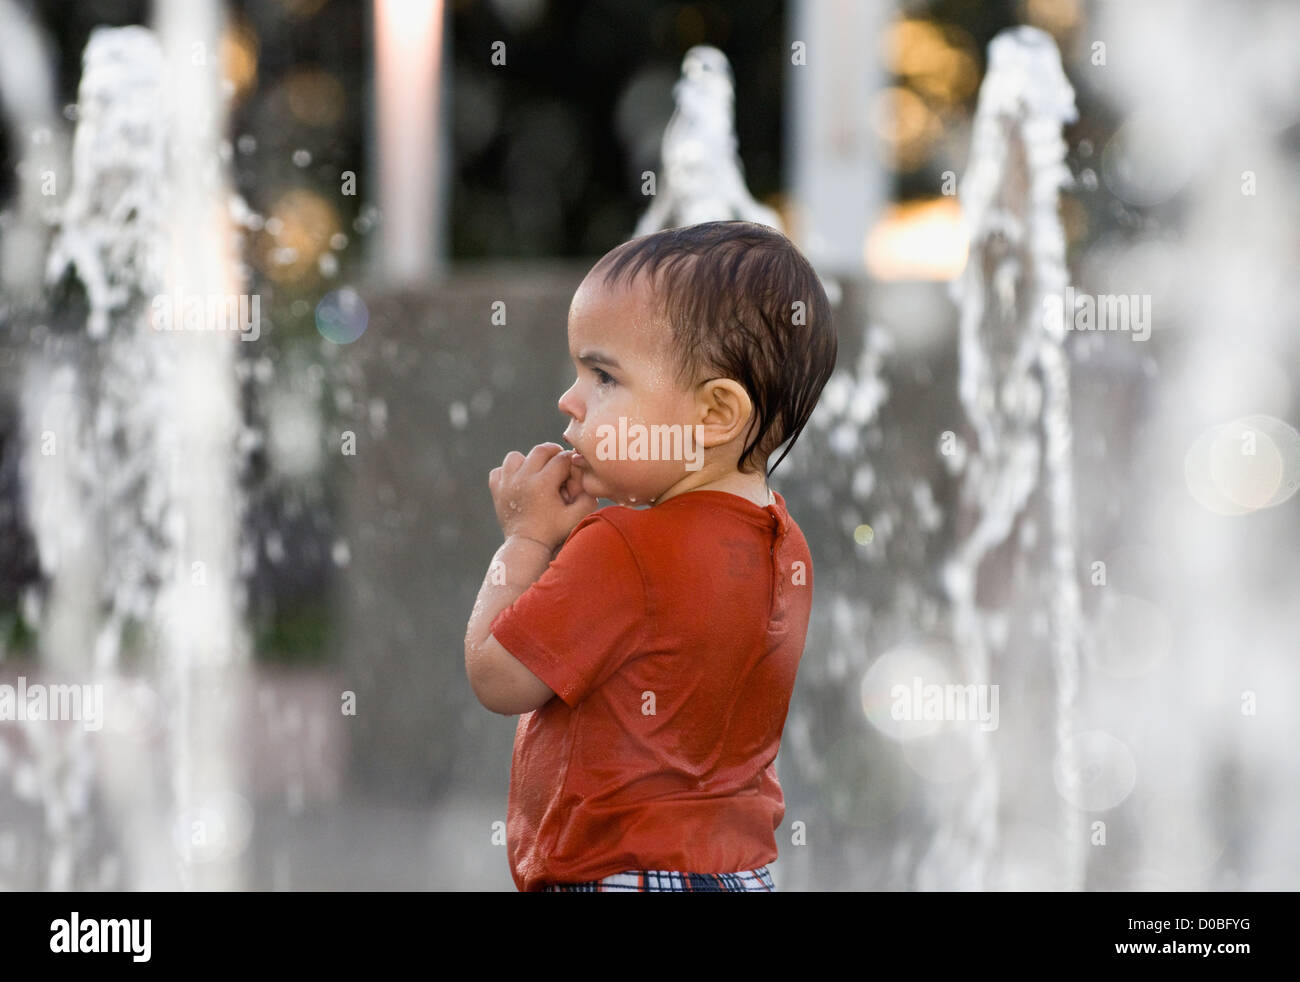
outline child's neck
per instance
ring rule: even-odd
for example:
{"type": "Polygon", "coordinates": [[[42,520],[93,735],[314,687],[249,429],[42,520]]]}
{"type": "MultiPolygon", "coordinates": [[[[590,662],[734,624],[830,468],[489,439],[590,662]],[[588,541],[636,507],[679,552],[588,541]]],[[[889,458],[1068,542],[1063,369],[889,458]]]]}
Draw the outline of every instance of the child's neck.
{"type": "Polygon", "coordinates": [[[688,491],[706,490],[719,491],[733,494],[750,501],[760,508],[769,506],[776,501],[767,484],[765,475],[762,471],[745,473],[733,469],[730,472],[714,476],[705,474],[689,475],[658,498],[655,505],[688,491]]]}

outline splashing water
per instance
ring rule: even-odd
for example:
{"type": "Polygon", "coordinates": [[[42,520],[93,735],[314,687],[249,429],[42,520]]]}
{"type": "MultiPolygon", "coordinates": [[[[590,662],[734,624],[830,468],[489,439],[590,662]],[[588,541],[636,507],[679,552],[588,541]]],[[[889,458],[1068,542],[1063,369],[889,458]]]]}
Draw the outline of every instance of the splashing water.
{"type": "Polygon", "coordinates": [[[210,218],[221,188],[194,160],[215,160],[215,78],[188,65],[189,38],[205,21],[187,9],[185,25],[164,19],[162,41],[146,28],[96,29],[85,50],[73,151],[73,180],[49,259],[49,281],[80,283],[86,299],[85,333],[33,332],[24,385],[25,477],[30,521],[48,588],[40,635],[43,661],[62,674],[104,685],[108,731],[92,747],[84,732],[32,727],[51,846],[50,887],[115,886],[81,868],[91,788],[96,782],[115,820],[125,854],[126,886],[133,889],[238,888],[238,862],[249,824],[246,804],[229,790],[235,783],[234,749],[213,734],[229,734],[247,651],[238,617],[242,602],[234,557],[241,503],[234,476],[238,471],[232,346],[222,332],[158,333],[150,322],[152,299],[180,290],[190,295],[228,294],[234,279],[225,266],[227,228],[210,218]],[[164,727],[169,755],[159,755],[146,740],[164,727]],[[137,662],[153,672],[128,684],[137,662]],[[65,774],[79,774],[81,785],[68,787],[65,774]]]}
{"type": "Polygon", "coordinates": [[[665,130],[662,145],[662,186],[635,229],[638,236],[664,229],[710,221],[740,219],[782,229],[778,214],[754,200],[746,187],[738,154],[734,120],[734,83],[730,65],[724,53],[710,46],[695,46],[683,58],[682,75],[674,90],[677,107],[665,130]]]}
{"type": "MultiPolygon", "coordinates": [[[[166,493],[157,467],[159,432],[152,422],[169,418],[148,380],[166,373],[165,348],[141,343],[134,322],[149,295],[161,287],[158,250],[165,157],[157,104],[162,57],[152,34],[140,27],[95,32],[86,48],[79,97],[80,119],[73,147],[74,176],[49,258],[48,277],[55,283],[70,273],[84,286],[88,309],[86,336],[56,336],[29,353],[22,400],[26,428],[24,474],[30,522],[49,589],[41,626],[41,658],[60,675],[102,682],[116,667],[125,622],[146,619],[174,548],[161,504],[166,493]]],[[[57,776],[75,771],[88,783],[94,780],[94,753],[82,731],[58,734],[45,727],[29,727],[41,775],[42,801],[51,837],[50,889],[70,889],[78,877],[76,847],[91,816],[67,803],[88,801],[87,788],[68,788],[57,776]]]]}
{"type": "MultiPolygon", "coordinates": [[[[954,289],[961,305],[959,395],[975,437],[960,488],[959,509],[965,513],[955,549],[943,573],[952,608],[954,640],[966,684],[993,684],[997,656],[1011,653],[994,617],[976,600],[996,577],[1011,579],[1027,557],[1012,531],[1026,516],[1035,490],[1046,494],[1052,532],[1050,601],[1058,745],[1069,737],[1078,676],[1079,595],[1074,572],[1074,512],[1068,368],[1062,347],[1064,324],[1044,324],[1044,302],[1062,295],[1067,281],[1064,234],[1057,214],[1058,190],[1070,181],[1060,127],[1076,118],[1073,93],[1050,36],[1023,26],[999,34],[989,46],[989,69],[980,91],[968,170],[959,192],[971,237],[970,260],[954,289]],[[1047,485],[1039,488],[1040,465],[1047,485]],[[1009,548],[1012,559],[999,561],[1009,548]]],[[[975,765],[969,791],[954,797],[954,813],[941,823],[930,851],[918,870],[919,886],[928,889],[985,889],[997,844],[1000,790],[998,765],[986,733],[970,733],[975,765]]],[[[1066,808],[1065,886],[1078,889],[1083,883],[1077,810],[1066,808]]]]}

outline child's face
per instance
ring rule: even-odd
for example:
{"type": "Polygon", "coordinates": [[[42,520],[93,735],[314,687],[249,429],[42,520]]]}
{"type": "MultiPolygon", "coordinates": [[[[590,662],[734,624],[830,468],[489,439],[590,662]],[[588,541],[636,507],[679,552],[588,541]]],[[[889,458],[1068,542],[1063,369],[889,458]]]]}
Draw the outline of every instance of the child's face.
{"type": "Polygon", "coordinates": [[[644,434],[651,425],[678,424],[693,435],[702,415],[692,389],[678,387],[676,362],[671,353],[671,331],[656,312],[647,279],[641,275],[630,285],[609,289],[596,277],[588,276],[576,293],[570,307],[568,329],[570,355],[578,372],[575,383],[559,398],[559,409],[572,418],[563,436],[581,456],[574,459],[586,493],[623,504],[649,504],[682,479],[704,450],[692,443],[670,460],[626,459],[640,454],[631,448],[639,429],[644,434]],[[621,416],[628,436],[621,447],[610,435],[618,433],[621,416]]]}

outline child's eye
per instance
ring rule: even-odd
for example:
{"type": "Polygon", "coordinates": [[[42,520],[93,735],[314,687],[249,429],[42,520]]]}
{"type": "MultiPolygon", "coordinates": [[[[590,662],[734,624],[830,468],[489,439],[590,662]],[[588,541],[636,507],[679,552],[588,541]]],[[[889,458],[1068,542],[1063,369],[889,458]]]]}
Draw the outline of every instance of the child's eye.
{"type": "Polygon", "coordinates": [[[600,385],[607,385],[614,384],[615,382],[614,378],[607,373],[600,369],[592,367],[595,374],[600,385]]]}

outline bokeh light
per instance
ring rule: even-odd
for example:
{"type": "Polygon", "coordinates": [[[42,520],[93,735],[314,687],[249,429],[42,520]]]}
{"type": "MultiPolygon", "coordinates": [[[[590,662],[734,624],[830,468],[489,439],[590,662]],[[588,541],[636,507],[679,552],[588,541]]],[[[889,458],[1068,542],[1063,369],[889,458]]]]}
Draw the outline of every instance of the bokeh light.
{"type": "Polygon", "coordinates": [[[303,280],[313,280],[318,274],[320,256],[329,248],[333,236],[341,232],[339,216],[333,205],[320,194],[304,188],[295,188],[278,197],[265,222],[259,241],[259,264],[268,277],[278,283],[290,284],[303,280]]]}
{"type": "Polygon", "coordinates": [[[1195,500],[1207,509],[1221,515],[1239,515],[1280,504],[1292,497],[1300,486],[1300,433],[1283,421],[1267,415],[1253,415],[1208,428],[1194,441],[1184,460],[1184,474],[1188,489],[1195,500]]]}
{"type": "Polygon", "coordinates": [[[918,678],[922,685],[947,685],[953,681],[948,665],[951,653],[946,646],[939,643],[922,642],[902,645],[887,652],[874,661],[863,677],[860,688],[861,703],[864,714],[876,729],[889,738],[902,741],[935,734],[945,726],[945,720],[923,718],[922,706],[912,706],[910,695],[918,678]]]}
{"type": "Polygon", "coordinates": [[[966,263],[970,238],[963,223],[961,209],[955,196],[943,196],[930,199],[891,204],[872,227],[864,240],[864,258],[867,271],[880,280],[915,280],[948,281],[960,274],[966,263]]]}
{"type": "Polygon", "coordinates": [[[317,68],[309,68],[294,71],[285,82],[288,106],[295,118],[313,127],[327,127],[335,125],[343,115],[345,96],[342,84],[336,76],[317,68]]]}
{"type": "Polygon", "coordinates": [[[1151,206],[1167,201],[1184,188],[1199,165],[1201,152],[1194,131],[1166,113],[1148,110],[1133,113],[1113,136],[1102,151],[1102,174],[1109,189],[1122,201],[1135,206],[1151,206]]]}
{"type": "Polygon", "coordinates": [[[326,294],[317,305],[315,317],[318,330],[323,337],[336,344],[349,344],[359,339],[368,327],[369,312],[361,297],[351,288],[345,287],[326,294]]]}
{"type": "Polygon", "coordinates": [[[1053,777],[1058,792],[1069,804],[1086,811],[1106,811],[1118,805],[1134,790],[1137,778],[1136,762],[1132,752],[1126,744],[1110,734],[1100,731],[1088,731],[1075,735],[1064,742],[1053,763],[1053,777]]]}
{"type": "Polygon", "coordinates": [[[258,71],[259,42],[256,34],[249,24],[241,21],[232,25],[221,38],[221,55],[223,75],[233,88],[232,97],[235,103],[242,102],[255,87],[258,71]]]}
{"type": "Polygon", "coordinates": [[[249,802],[238,794],[231,792],[216,796],[177,815],[173,826],[173,838],[176,851],[190,863],[204,863],[233,858],[245,851],[250,840],[253,822],[253,809],[249,802]]]}
{"type": "Polygon", "coordinates": [[[956,27],[917,19],[903,19],[894,23],[886,34],[886,59],[892,70],[919,92],[945,105],[960,102],[974,93],[980,81],[979,67],[975,44],[967,33],[956,27]]]}

